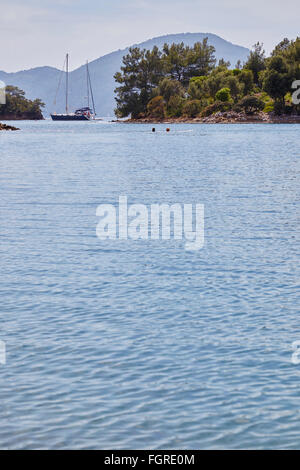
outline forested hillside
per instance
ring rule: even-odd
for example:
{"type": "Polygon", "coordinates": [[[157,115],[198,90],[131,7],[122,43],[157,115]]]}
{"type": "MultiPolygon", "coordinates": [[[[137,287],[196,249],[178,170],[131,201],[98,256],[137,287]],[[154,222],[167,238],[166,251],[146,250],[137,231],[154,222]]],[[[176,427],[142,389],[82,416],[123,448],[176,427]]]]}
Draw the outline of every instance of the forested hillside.
{"type": "Polygon", "coordinates": [[[260,111],[277,115],[285,114],[300,114],[300,107],[292,101],[293,83],[300,78],[300,37],[293,41],[284,38],[267,58],[262,43],[256,43],[243,65],[239,59],[235,65],[223,59],[217,61],[215,49],[206,38],[190,47],[183,43],[170,45],[165,44],[161,50],[156,46],[149,50],[134,47],[124,56],[121,70],[114,75],[118,86],[115,91],[117,104],[116,113],[118,117],[144,118],[146,116],[159,119],[186,116],[191,117],[212,115],[217,112],[223,112],[231,110],[248,114],[260,111]]]}

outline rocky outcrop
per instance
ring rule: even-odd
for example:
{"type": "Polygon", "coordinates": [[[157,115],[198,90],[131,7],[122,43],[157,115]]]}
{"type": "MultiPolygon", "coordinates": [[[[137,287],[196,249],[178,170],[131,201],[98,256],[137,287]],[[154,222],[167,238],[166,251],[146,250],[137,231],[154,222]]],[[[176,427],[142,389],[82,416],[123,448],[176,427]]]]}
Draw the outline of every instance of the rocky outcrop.
{"type": "Polygon", "coordinates": [[[261,112],[253,114],[238,113],[233,111],[227,112],[219,112],[211,116],[201,119],[201,123],[228,123],[232,124],[237,123],[300,123],[300,116],[286,116],[288,115],[278,116],[261,112]]]}
{"type": "Polygon", "coordinates": [[[0,131],[4,130],[8,130],[12,131],[21,130],[15,127],[0,123],[0,131]]]}
{"type": "Polygon", "coordinates": [[[286,115],[278,116],[271,114],[260,112],[253,114],[247,114],[240,112],[229,111],[227,112],[219,112],[207,117],[199,117],[191,118],[187,117],[171,118],[160,120],[150,118],[132,119],[116,121],[113,122],[128,123],[148,123],[155,124],[162,123],[166,124],[179,123],[187,123],[192,124],[192,123],[215,124],[239,124],[246,123],[244,124],[275,123],[280,123],[284,124],[289,123],[295,124],[296,123],[300,123],[300,116],[294,115],[286,115]]]}

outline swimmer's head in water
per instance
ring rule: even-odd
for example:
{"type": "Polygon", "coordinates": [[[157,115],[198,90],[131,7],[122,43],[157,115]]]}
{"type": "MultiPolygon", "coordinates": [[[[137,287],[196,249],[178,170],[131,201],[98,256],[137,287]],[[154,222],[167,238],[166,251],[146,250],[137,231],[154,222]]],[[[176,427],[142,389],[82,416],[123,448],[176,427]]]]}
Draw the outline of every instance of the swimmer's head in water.
{"type": "Polygon", "coordinates": [[[168,128],[167,127],[166,132],[170,132],[170,128],[168,128]]]}

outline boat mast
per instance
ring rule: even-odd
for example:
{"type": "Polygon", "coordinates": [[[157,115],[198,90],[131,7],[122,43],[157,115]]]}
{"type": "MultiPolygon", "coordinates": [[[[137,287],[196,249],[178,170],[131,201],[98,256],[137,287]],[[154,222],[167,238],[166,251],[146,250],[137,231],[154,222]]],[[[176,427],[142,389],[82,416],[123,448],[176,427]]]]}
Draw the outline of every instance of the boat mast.
{"type": "Polygon", "coordinates": [[[87,68],[88,80],[89,86],[92,102],[93,108],[93,112],[96,117],[96,112],[94,100],[93,91],[91,81],[89,69],[88,65],[87,63],[87,68]]]}
{"type": "Polygon", "coordinates": [[[66,57],[66,113],[68,116],[68,96],[69,78],[69,54],[67,54],[66,57]]]}
{"type": "Polygon", "coordinates": [[[90,92],[89,79],[88,62],[88,60],[86,64],[87,80],[87,106],[90,107],[90,92]]]}

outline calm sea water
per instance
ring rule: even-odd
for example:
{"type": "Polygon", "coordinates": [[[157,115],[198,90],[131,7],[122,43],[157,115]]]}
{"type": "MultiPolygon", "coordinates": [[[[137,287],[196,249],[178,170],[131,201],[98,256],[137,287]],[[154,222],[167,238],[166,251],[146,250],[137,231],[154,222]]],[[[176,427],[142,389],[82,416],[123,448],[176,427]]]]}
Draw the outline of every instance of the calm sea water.
{"type": "Polygon", "coordinates": [[[1,276],[0,299],[0,340],[5,341],[7,350],[6,365],[0,365],[0,448],[44,449],[88,448],[129,449],[300,448],[300,366],[292,363],[292,343],[300,340],[299,299],[299,178],[299,125],[173,125],[170,135],[164,132],[165,126],[155,126],[162,131],[152,135],[149,125],[121,125],[105,123],[55,123],[46,121],[36,123],[20,122],[21,132],[0,134],[0,252],[1,276]],[[182,241],[99,241],[96,236],[96,207],[104,203],[118,204],[119,195],[127,195],[129,203],[204,203],[206,213],[205,248],[198,252],[186,252],[182,241]]]}

